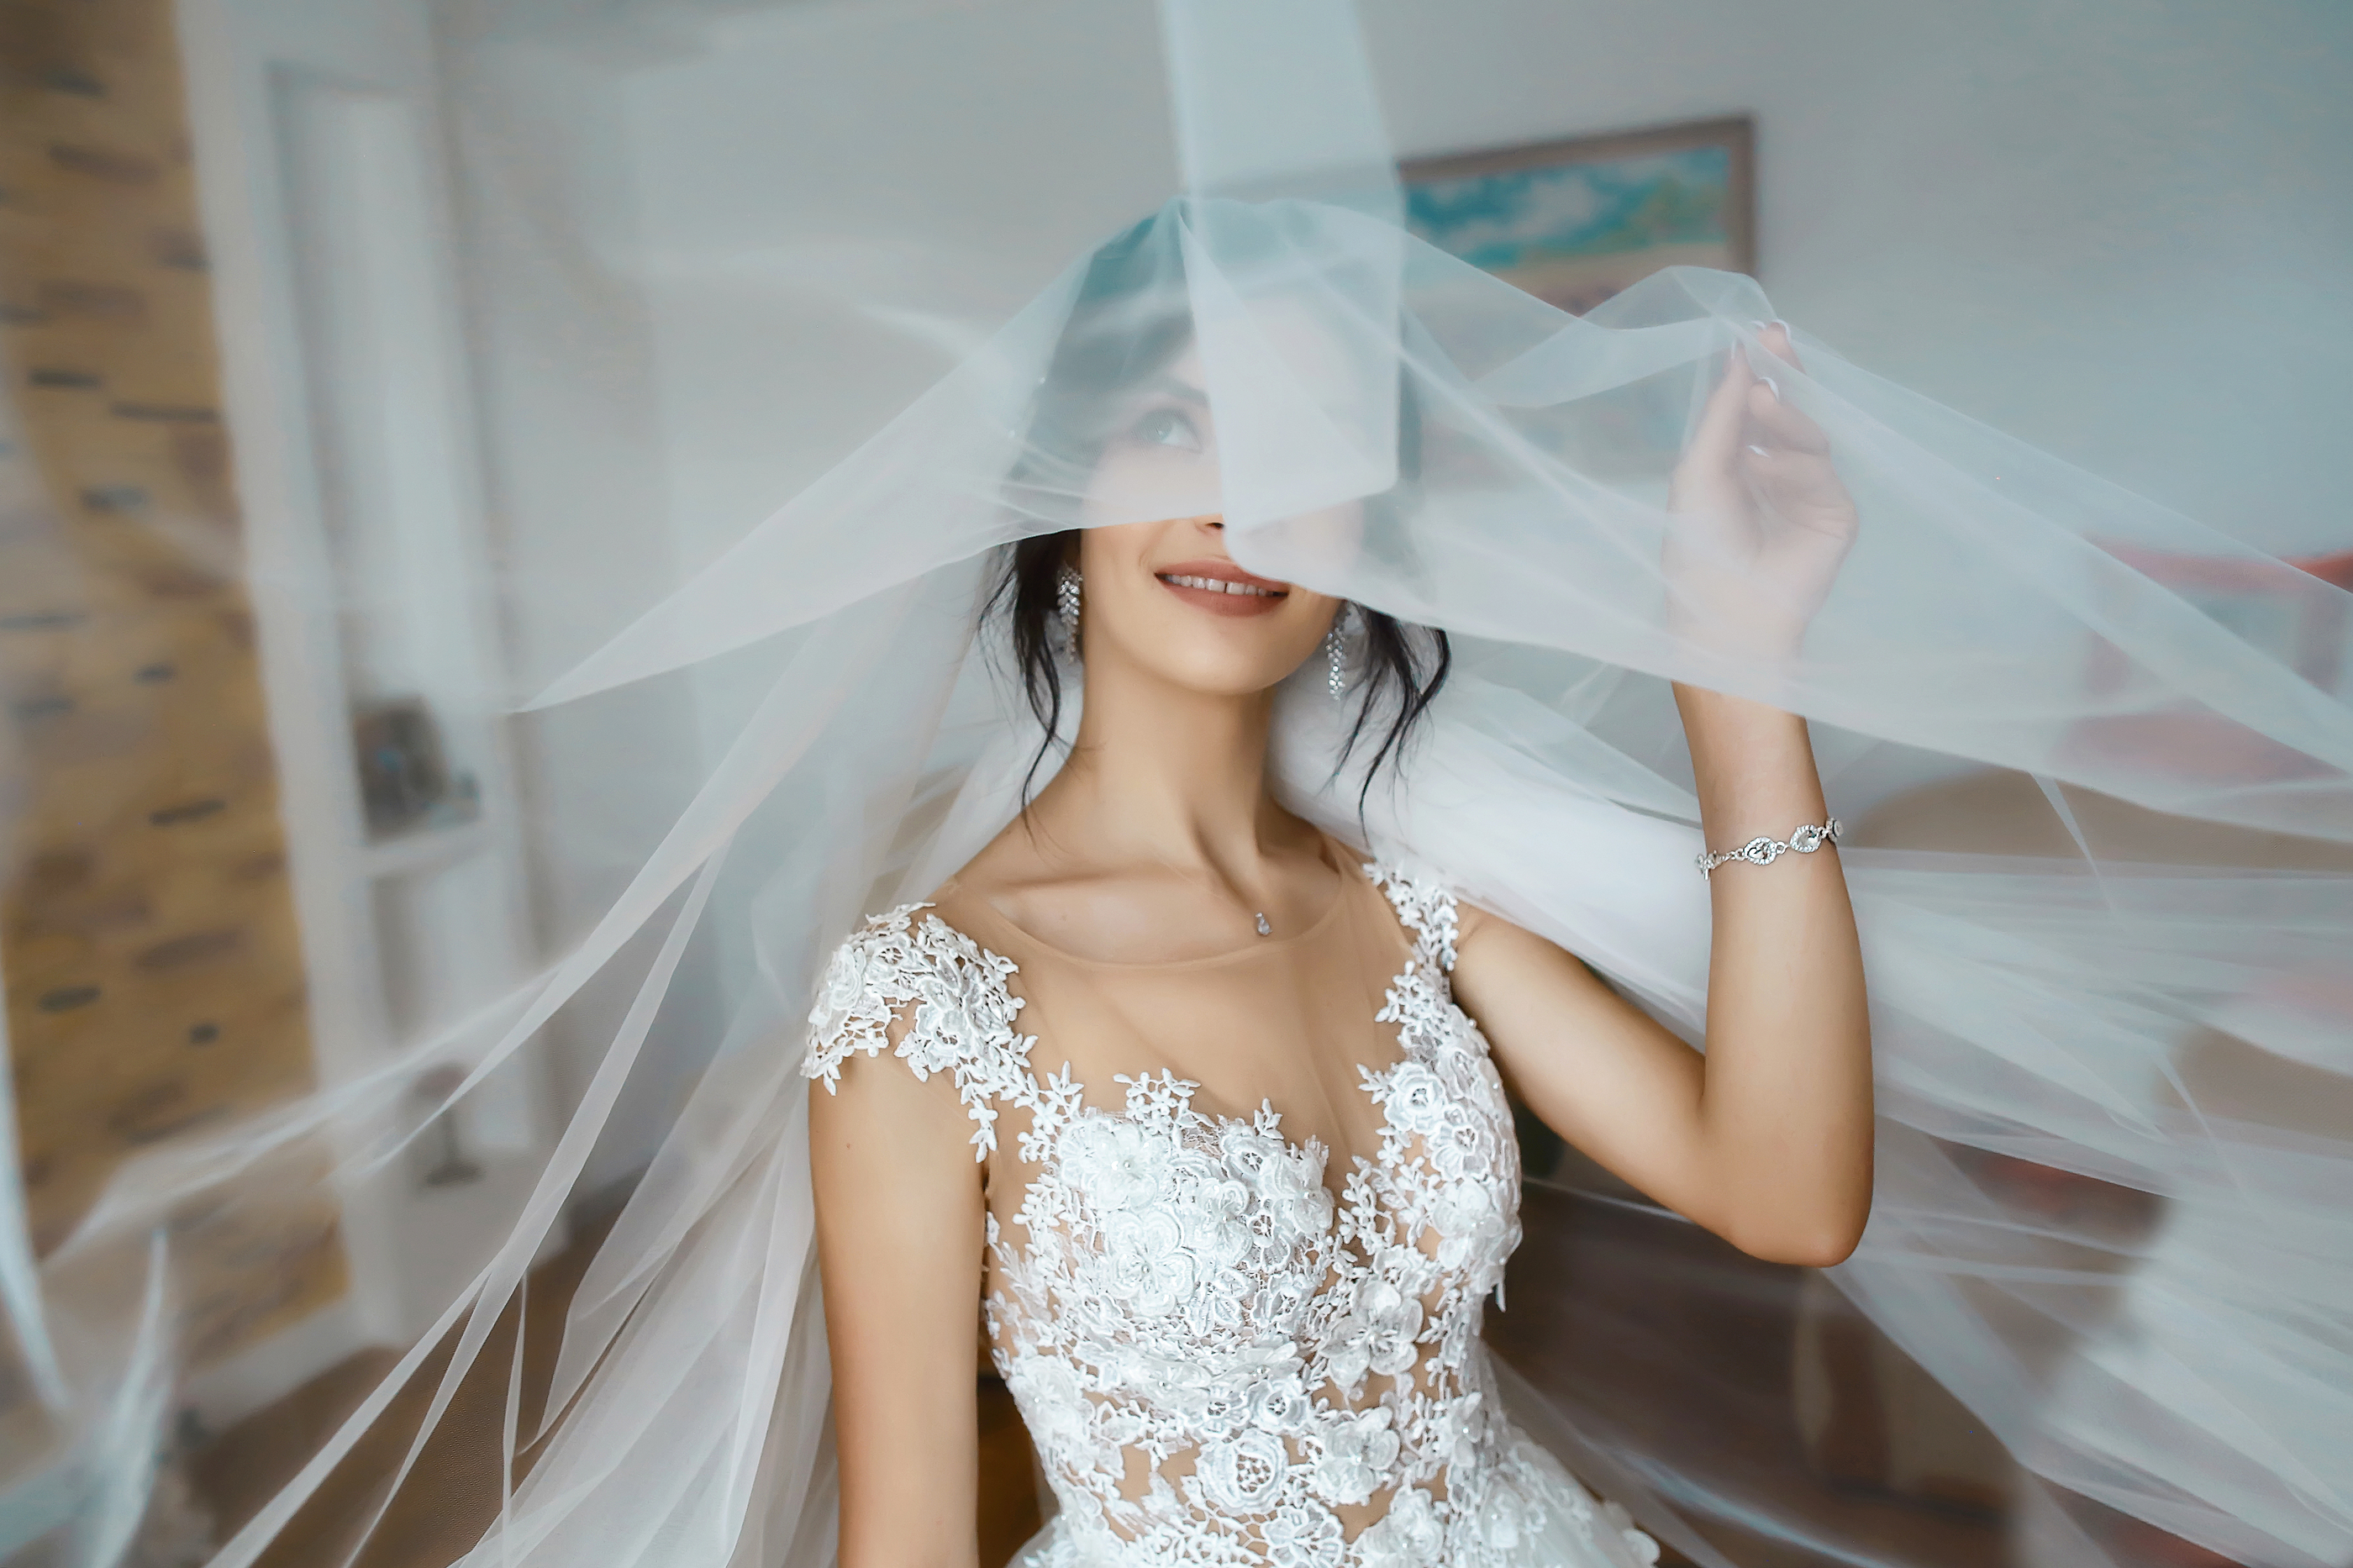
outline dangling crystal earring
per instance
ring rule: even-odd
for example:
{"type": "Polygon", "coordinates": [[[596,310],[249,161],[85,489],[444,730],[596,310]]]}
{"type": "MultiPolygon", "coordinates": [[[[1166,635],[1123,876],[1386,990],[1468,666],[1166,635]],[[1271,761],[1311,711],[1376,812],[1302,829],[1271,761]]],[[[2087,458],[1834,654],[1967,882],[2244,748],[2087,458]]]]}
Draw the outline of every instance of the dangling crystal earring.
{"type": "Polygon", "coordinates": [[[1332,698],[1335,702],[1343,699],[1346,685],[1345,662],[1345,631],[1354,609],[1352,605],[1343,604],[1323,642],[1328,661],[1328,688],[1332,698]]]}
{"type": "Polygon", "coordinates": [[[1082,581],[1079,573],[1068,564],[1059,567],[1056,584],[1058,613],[1062,633],[1064,650],[1074,662],[1080,658],[1079,637],[1082,581]]]}

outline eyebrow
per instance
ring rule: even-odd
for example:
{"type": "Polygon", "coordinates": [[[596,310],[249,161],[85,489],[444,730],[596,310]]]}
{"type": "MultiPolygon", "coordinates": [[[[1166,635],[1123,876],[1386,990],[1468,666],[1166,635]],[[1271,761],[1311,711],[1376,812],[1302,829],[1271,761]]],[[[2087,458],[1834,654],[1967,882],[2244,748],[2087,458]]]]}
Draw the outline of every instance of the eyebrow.
{"type": "Polygon", "coordinates": [[[1207,400],[1205,390],[1187,384],[1171,374],[1163,374],[1146,384],[1146,390],[1175,396],[1186,401],[1206,407],[1207,400]]]}

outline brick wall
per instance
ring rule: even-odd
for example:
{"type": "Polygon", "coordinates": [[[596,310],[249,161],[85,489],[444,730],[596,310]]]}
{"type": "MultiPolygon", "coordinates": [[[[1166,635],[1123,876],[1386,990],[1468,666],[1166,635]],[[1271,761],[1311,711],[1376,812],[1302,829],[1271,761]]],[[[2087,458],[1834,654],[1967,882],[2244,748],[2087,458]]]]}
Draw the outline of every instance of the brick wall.
{"type": "MultiPolygon", "coordinates": [[[[311,1081],[301,962],[250,612],[243,587],[232,454],[223,427],[205,246],[197,224],[186,116],[169,0],[0,0],[0,943],[24,1170],[37,1247],[54,1247],[127,1155],[301,1091],[311,1081]]],[[[332,1207],[316,1196],[221,1205],[175,1227],[187,1344],[196,1363],[218,1357],[340,1296],[346,1281],[332,1207]]]]}

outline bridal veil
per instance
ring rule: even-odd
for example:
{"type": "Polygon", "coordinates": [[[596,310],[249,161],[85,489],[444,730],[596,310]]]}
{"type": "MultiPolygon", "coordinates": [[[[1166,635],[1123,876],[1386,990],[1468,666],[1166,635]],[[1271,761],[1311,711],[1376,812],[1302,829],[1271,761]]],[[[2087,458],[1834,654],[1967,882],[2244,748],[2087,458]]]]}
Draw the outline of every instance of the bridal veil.
{"type": "MultiPolygon", "coordinates": [[[[353,1163],[387,1157],[386,1110],[426,1059],[462,1060],[454,1106],[593,984],[626,989],[609,1047],[508,1237],[364,1404],[213,1561],[249,1564],[412,1377],[437,1379],[437,1418],[526,1279],[633,1074],[691,1082],[669,1134],[573,1298],[543,1436],[508,1417],[501,1507],[469,1563],[721,1568],[826,1562],[832,1547],[827,1359],[816,1290],[800,1052],[817,973],[860,915],[923,896],[1012,818],[1041,742],[982,610],[1002,545],[1072,526],[1220,511],[1243,564],[1453,634],[1457,671],[1394,782],[1341,767],[1342,717],[1310,668],[1282,696],[1278,752],[1286,798],[1333,834],[1439,873],[1465,897],[1555,940],[1694,1040],[1703,1023],[1709,923],[1694,802],[1667,686],[1691,680],[1791,708],[1811,719],[1831,777],[1879,759],[1965,763],[2038,782],[2068,837],[2055,856],[1861,838],[1841,850],[1866,947],[1880,1082],[1879,1195],[1863,1245],[1827,1281],[2008,1447],[2038,1508],[2064,1494],[2249,1563],[2332,1568],[2353,1559],[2353,1119],[2340,1114],[2352,1070],[2353,879],[2353,770],[2345,590],[1890,384],[1798,329],[1802,368],[1771,365],[1757,338],[1775,307],[1748,278],[1676,268],[1573,318],[1411,237],[1356,21],[1344,0],[1163,0],[1161,17],[1183,190],[1071,264],[902,412],[534,700],[547,708],[709,662],[746,699],[734,733],[610,908],[525,987],[401,1057],[231,1131],[184,1141],[124,1171],[75,1237],[6,1300],[24,1346],[104,1325],[51,1379],[68,1440],[96,1477],[78,1560],[108,1563],[136,1520],[172,1379],[173,1217],[270,1178],[273,1155],[323,1138],[353,1163]],[[1761,668],[1667,616],[1665,479],[1703,398],[1730,353],[1746,353],[1827,433],[1864,520],[1860,542],[1798,659],[1761,668]],[[1197,348],[1219,442],[1219,471],[1082,505],[1098,411],[1176,345],[1197,348]],[[2147,1223],[2022,1201],[1994,1172],[2056,1172],[2158,1200],[2147,1223]],[[2104,840],[2084,791],[2134,812],[2141,837],[2104,840]],[[723,973],[725,1021],[672,987],[723,973]],[[2184,567],[2235,585],[2228,609],[2183,586],[2184,567]]],[[[1895,1549],[1816,1540],[1750,1482],[1541,1380],[1525,1392],[1566,1462],[1700,1562],[1718,1524],[1868,1563],[1904,1562],[1895,1549]]]]}

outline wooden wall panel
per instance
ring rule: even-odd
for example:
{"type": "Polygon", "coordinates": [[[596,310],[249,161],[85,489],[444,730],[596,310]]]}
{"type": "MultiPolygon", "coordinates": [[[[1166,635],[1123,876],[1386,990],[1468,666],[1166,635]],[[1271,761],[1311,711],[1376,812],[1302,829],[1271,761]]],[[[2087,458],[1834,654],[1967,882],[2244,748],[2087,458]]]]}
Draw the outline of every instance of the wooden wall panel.
{"type": "MultiPolygon", "coordinates": [[[[170,0],[0,0],[0,941],[25,1172],[37,1247],[54,1247],[126,1155],[300,1092],[312,1081],[301,963],[250,614],[241,582],[238,526],[170,0]]],[[[332,1206],[301,1181],[278,1190],[311,1195],[227,1205],[177,1227],[187,1343],[199,1362],[227,1353],[341,1296],[347,1284],[332,1206]]]]}

